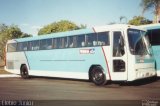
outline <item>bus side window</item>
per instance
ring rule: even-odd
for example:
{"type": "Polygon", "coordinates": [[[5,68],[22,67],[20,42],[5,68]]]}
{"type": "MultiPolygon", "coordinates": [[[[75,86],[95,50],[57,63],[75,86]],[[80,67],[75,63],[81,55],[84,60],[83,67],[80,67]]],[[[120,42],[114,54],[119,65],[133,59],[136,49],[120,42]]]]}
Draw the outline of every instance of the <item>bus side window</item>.
{"type": "Polygon", "coordinates": [[[17,44],[17,51],[23,51],[22,47],[23,49],[22,44],[22,43],[21,42],[17,44]]]}
{"type": "Polygon", "coordinates": [[[57,43],[57,41],[54,37],[52,40],[52,48],[55,49],[56,49],[57,43]]]}
{"type": "Polygon", "coordinates": [[[60,49],[64,48],[64,38],[57,38],[57,48],[61,48],[60,49]]]}
{"type": "Polygon", "coordinates": [[[42,40],[40,40],[40,50],[45,50],[47,45],[46,44],[46,39],[42,40]]]}
{"type": "Polygon", "coordinates": [[[86,40],[87,46],[91,47],[92,46],[97,46],[97,34],[93,33],[88,34],[86,36],[86,40]]]}
{"type": "Polygon", "coordinates": [[[155,45],[160,45],[160,35],[159,37],[160,33],[160,30],[158,29],[151,29],[153,30],[148,30],[148,34],[151,45],[155,46],[153,45],[157,46],[155,45]]]}
{"type": "Polygon", "coordinates": [[[39,41],[38,40],[36,41],[31,41],[29,45],[29,50],[39,50],[39,41]]]}
{"type": "Polygon", "coordinates": [[[31,51],[32,49],[31,45],[32,47],[32,41],[30,41],[28,42],[28,46],[27,50],[31,51]]]}
{"type": "Polygon", "coordinates": [[[7,45],[7,51],[10,52],[16,52],[17,44],[18,43],[11,43],[7,45]]]}
{"type": "Polygon", "coordinates": [[[84,47],[85,45],[85,35],[81,35],[77,36],[77,47],[84,47]]]}
{"type": "Polygon", "coordinates": [[[109,32],[99,32],[98,35],[98,40],[97,44],[100,46],[103,46],[111,44],[109,42],[109,32]]]}
{"type": "Polygon", "coordinates": [[[46,45],[48,46],[46,48],[47,50],[52,49],[52,39],[47,39],[46,42],[47,40],[46,44],[47,43],[46,45]]]}
{"type": "Polygon", "coordinates": [[[27,42],[22,42],[18,43],[18,45],[17,50],[20,51],[27,51],[27,42]]]}
{"type": "Polygon", "coordinates": [[[61,48],[65,48],[64,39],[65,41],[64,37],[62,38],[61,39],[61,48]]]}
{"type": "Polygon", "coordinates": [[[69,47],[70,48],[76,47],[76,37],[70,36],[69,37],[68,41],[69,45],[68,43],[69,47]]]}
{"type": "Polygon", "coordinates": [[[35,45],[34,50],[39,50],[39,41],[34,41],[34,47],[35,45]]]}
{"type": "Polygon", "coordinates": [[[57,43],[56,41],[57,45],[56,46],[57,49],[61,48],[61,39],[60,38],[56,38],[57,43]]]}
{"type": "Polygon", "coordinates": [[[23,51],[27,51],[27,48],[28,42],[23,42],[23,51]]]}
{"type": "Polygon", "coordinates": [[[64,37],[64,48],[67,48],[68,46],[68,37],[64,37]]]}

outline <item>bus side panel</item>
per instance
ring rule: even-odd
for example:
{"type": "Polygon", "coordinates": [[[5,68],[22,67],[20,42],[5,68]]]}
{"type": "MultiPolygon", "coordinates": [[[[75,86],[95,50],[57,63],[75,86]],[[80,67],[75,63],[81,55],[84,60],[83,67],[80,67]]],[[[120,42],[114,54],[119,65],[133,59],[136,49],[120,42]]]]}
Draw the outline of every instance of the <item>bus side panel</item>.
{"type": "Polygon", "coordinates": [[[159,55],[160,51],[160,46],[152,46],[153,52],[156,62],[156,63],[157,76],[160,76],[160,53],[159,55]]]}
{"type": "Polygon", "coordinates": [[[20,69],[22,64],[26,64],[27,66],[28,67],[29,67],[25,53],[26,52],[9,52],[5,55],[7,55],[6,58],[6,71],[17,74],[20,74],[20,69]]]}
{"type": "Polygon", "coordinates": [[[85,48],[81,48],[63,49],[46,50],[34,51],[30,51],[26,52],[26,53],[30,67],[30,73],[31,75],[46,76],[60,77],[71,78],[84,79],[88,79],[88,72],[91,65],[101,65],[106,73],[108,72],[103,52],[101,47],[87,47],[85,48]]]}

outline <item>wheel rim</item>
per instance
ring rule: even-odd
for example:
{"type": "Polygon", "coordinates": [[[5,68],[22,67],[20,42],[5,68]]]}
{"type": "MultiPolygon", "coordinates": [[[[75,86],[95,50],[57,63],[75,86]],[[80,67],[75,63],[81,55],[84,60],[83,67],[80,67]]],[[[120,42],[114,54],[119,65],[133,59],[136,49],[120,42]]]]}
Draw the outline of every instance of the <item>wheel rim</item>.
{"type": "Polygon", "coordinates": [[[94,74],[93,79],[94,77],[94,80],[98,82],[103,79],[103,73],[98,71],[97,70],[94,74]]]}
{"type": "Polygon", "coordinates": [[[25,76],[28,74],[27,70],[26,69],[22,71],[22,75],[25,76]]]}
{"type": "Polygon", "coordinates": [[[23,66],[22,68],[21,75],[23,78],[27,78],[28,76],[28,71],[26,67],[27,66],[23,66]]]}
{"type": "Polygon", "coordinates": [[[102,71],[100,69],[96,69],[92,71],[92,78],[93,82],[97,85],[102,85],[105,81],[104,82],[105,78],[104,80],[104,75],[102,71]]]}

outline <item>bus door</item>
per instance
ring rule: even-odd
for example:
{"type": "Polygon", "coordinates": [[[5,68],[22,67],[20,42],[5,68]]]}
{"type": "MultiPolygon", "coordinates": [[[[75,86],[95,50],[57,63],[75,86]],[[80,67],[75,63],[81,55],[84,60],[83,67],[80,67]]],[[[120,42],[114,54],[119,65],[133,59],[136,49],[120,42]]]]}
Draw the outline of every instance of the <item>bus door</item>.
{"type": "Polygon", "coordinates": [[[127,75],[127,56],[125,44],[124,36],[122,31],[115,30],[111,32],[111,36],[112,34],[111,39],[112,43],[111,46],[112,50],[111,48],[112,52],[111,65],[111,74],[112,80],[127,80],[128,76],[127,75]]]}

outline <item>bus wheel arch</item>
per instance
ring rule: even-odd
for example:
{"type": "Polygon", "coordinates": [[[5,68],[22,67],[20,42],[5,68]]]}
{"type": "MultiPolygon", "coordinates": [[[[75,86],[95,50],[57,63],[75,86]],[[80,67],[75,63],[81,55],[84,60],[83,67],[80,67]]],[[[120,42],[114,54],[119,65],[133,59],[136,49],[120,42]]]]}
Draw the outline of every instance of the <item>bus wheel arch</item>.
{"type": "Polygon", "coordinates": [[[26,64],[22,64],[20,68],[20,74],[23,79],[28,79],[29,78],[29,74],[27,65],[26,64]]]}
{"type": "Polygon", "coordinates": [[[101,65],[92,65],[89,70],[89,80],[91,81],[96,85],[105,85],[107,82],[106,76],[104,72],[104,70],[101,65]]]}

